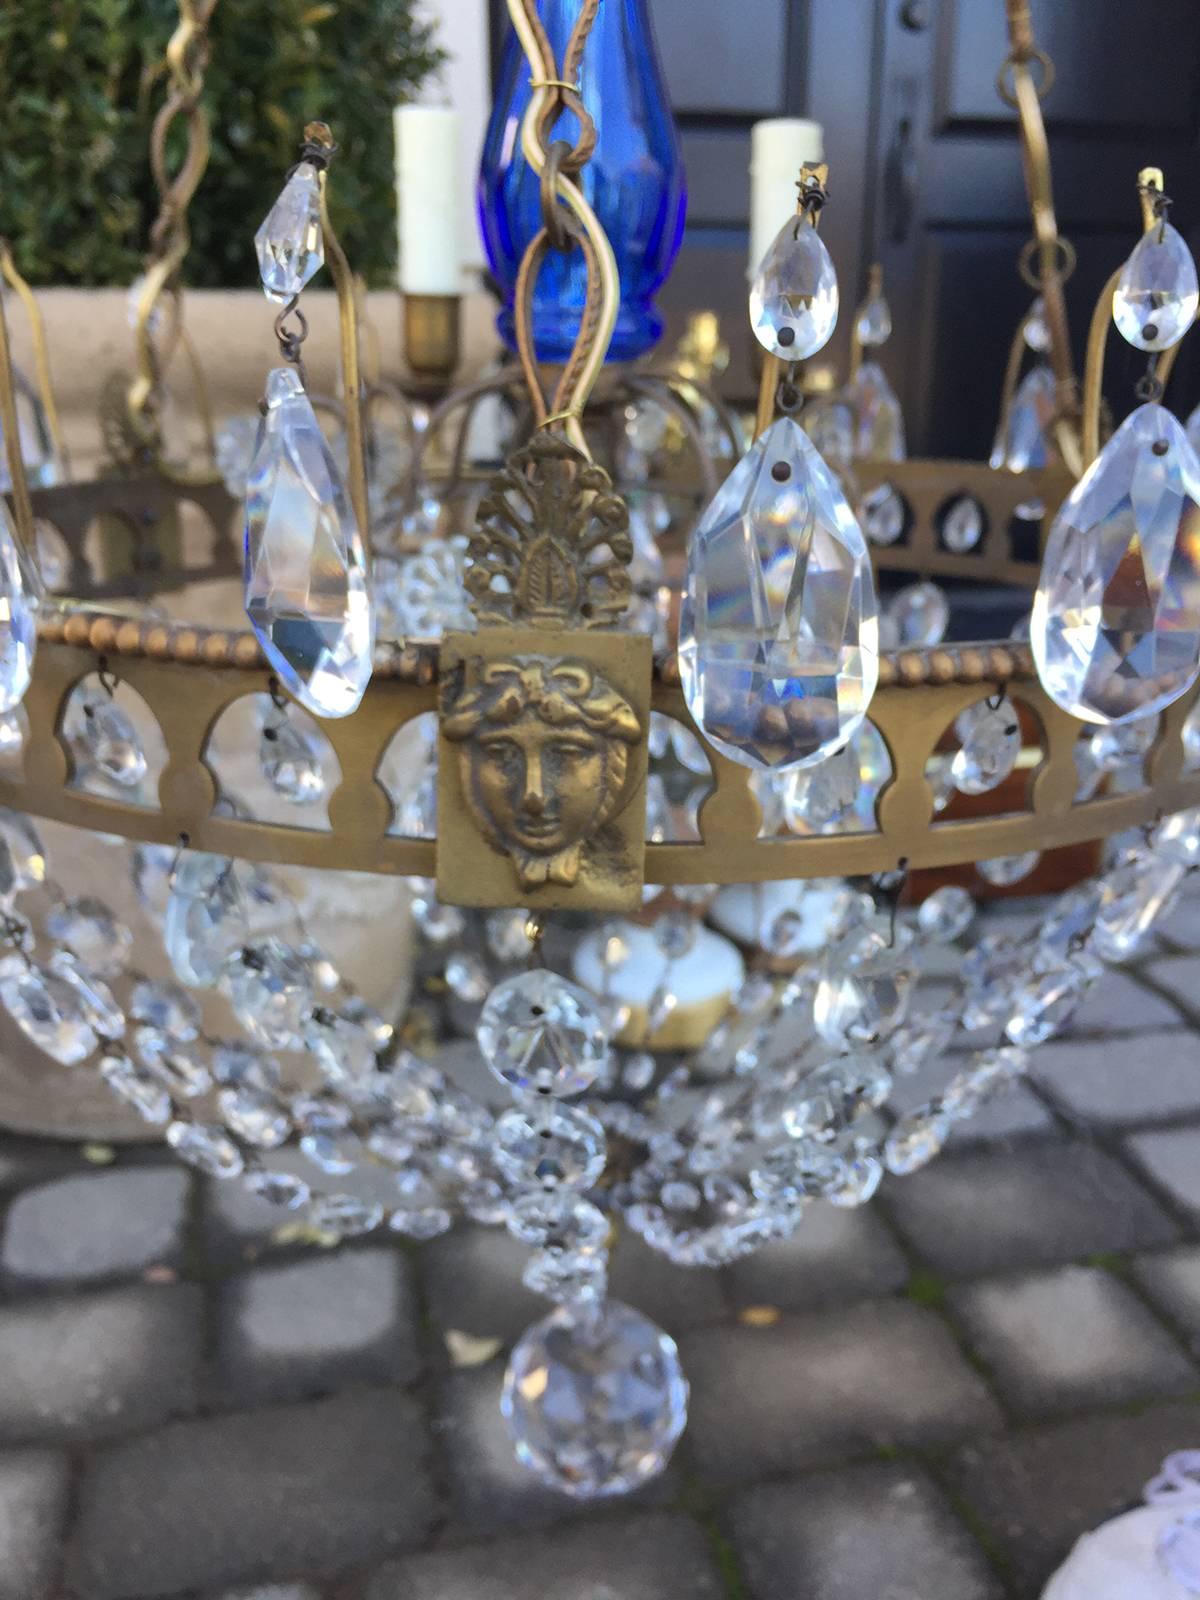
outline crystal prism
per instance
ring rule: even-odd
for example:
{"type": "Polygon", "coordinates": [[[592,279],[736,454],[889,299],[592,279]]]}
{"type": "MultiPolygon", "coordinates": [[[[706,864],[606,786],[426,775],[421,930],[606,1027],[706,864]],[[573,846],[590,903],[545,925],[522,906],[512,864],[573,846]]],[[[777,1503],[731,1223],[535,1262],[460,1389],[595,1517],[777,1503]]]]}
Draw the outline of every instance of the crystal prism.
{"type": "Polygon", "coordinates": [[[476,1029],[481,1052],[494,1074],[514,1089],[558,1096],[576,1095],[588,1087],[602,1070],[608,1056],[608,1040],[600,1012],[588,993],[558,975],[538,968],[505,979],[494,987],[485,1004],[476,1029]]]}
{"type": "Polygon", "coordinates": [[[1039,678],[1050,698],[1072,715],[1097,723],[1122,722],[1147,716],[1176,700],[1196,679],[1200,665],[1200,464],[1177,420],[1160,405],[1148,402],[1132,412],[1069,494],[1051,528],[1033,608],[1030,637],[1039,678]]]}
{"type": "Polygon", "coordinates": [[[1147,351],[1162,351],[1177,343],[1190,327],[1200,303],[1200,286],[1192,254],[1179,232],[1166,221],[1155,221],[1143,236],[1121,269],[1112,304],[1114,322],[1122,335],[1133,347],[1147,351]]]}
{"type": "Polygon", "coordinates": [[[320,214],[320,181],[318,171],[311,163],[303,162],[296,167],[255,236],[255,246],[263,289],[268,299],[284,305],[296,297],[325,262],[320,214]]]}
{"type": "Polygon", "coordinates": [[[865,348],[873,348],[883,345],[890,338],[893,328],[892,318],[888,302],[881,292],[872,293],[859,310],[856,318],[855,329],[860,344],[865,348]]]}
{"type": "Polygon", "coordinates": [[[501,1406],[520,1461],[551,1486],[581,1499],[629,1492],[662,1471],[686,1423],[688,1388],[673,1339],[642,1315],[621,1302],[609,1301],[595,1311],[587,1310],[577,1317],[562,1307],[527,1329],[514,1348],[506,1371],[501,1406]]]}
{"type": "Polygon", "coordinates": [[[37,638],[38,585],[21,547],[15,525],[4,500],[0,497],[0,713],[10,712],[22,701],[31,681],[37,638]]]}
{"type": "MultiPolygon", "coordinates": [[[[1047,440],[1051,423],[1057,407],[1057,385],[1052,368],[1047,363],[1037,363],[1022,379],[1012,399],[1006,416],[1002,421],[990,461],[994,468],[1006,468],[1015,473],[1046,467],[1049,455],[1047,440]]],[[[1040,507],[1033,515],[1041,515],[1040,507]]]]}
{"type": "Polygon", "coordinates": [[[817,230],[802,218],[789,219],[765,255],[752,284],[750,295],[750,319],[756,339],[770,353],[788,362],[809,358],[826,344],[836,326],[839,301],[837,278],[831,257],[817,230]]]}
{"type": "Polygon", "coordinates": [[[813,764],[845,745],[861,724],[878,678],[878,630],[873,578],[866,544],[838,483],[801,428],[785,416],[764,433],[730,475],[702,517],[690,541],[687,582],[679,628],[679,668],[689,710],[703,732],[724,754],[743,765],[764,769],[813,764]]]}
{"type": "Polygon", "coordinates": [[[97,1046],[97,1036],[74,986],[58,974],[16,956],[6,958],[0,968],[0,1001],[20,1028],[33,1043],[64,1065],[73,1065],[85,1060],[97,1046]]]}
{"type": "Polygon", "coordinates": [[[187,892],[195,880],[177,869],[165,912],[163,928],[163,945],[177,977],[188,986],[204,988],[215,986],[230,955],[244,944],[247,933],[247,917],[244,899],[232,860],[199,852],[186,852],[184,859],[199,870],[206,865],[212,870],[209,879],[194,892],[187,892]]]}
{"type": "Polygon", "coordinates": [[[951,761],[951,776],[955,787],[961,794],[978,795],[994,789],[1008,777],[1016,765],[1022,746],[1020,723],[1011,701],[1005,694],[997,705],[981,700],[959,714],[953,727],[961,745],[951,761]]]}
{"type": "Polygon", "coordinates": [[[854,453],[858,459],[876,462],[899,462],[906,458],[905,428],[900,403],[881,367],[875,361],[863,361],[849,388],[856,416],[856,437],[854,453]]]}
{"type": "Polygon", "coordinates": [[[299,806],[312,804],[324,797],[325,783],[319,755],[310,739],[286,719],[268,724],[262,729],[259,750],[259,766],[264,777],[274,792],[290,803],[299,806]]]}
{"type": "Polygon", "coordinates": [[[166,1141],[180,1159],[212,1177],[222,1179],[238,1176],[244,1169],[243,1157],[236,1144],[220,1125],[206,1125],[174,1120],[167,1126],[165,1134],[166,1141]]]}
{"type": "Polygon", "coordinates": [[[348,494],[296,371],[287,367],[274,369],[268,376],[265,413],[249,478],[245,528],[245,609],[268,661],[287,690],[317,716],[346,717],[357,708],[370,678],[375,629],[362,537],[348,494]]]}

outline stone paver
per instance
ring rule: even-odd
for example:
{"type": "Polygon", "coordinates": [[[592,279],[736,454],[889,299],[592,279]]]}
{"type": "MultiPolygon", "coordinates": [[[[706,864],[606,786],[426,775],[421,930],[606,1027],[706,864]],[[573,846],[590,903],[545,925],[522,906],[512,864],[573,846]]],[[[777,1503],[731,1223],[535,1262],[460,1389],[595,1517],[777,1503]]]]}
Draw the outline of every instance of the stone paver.
{"type": "Polygon", "coordinates": [[[479,1337],[497,1338],[510,1344],[530,1322],[545,1314],[546,1302],[523,1287],[521,1277],[530,1249],[501,1229],[469,1226],[458,1228],[423,1247],[421,1267],[432,1319],[439,1329],[454,1329],[479,1337]]]}
{"type": "Polygon", "coordinates": [[[1070,1033],[1091,1033],[1118,1034],[1180,1025],[1182,1019],[1177,1007],[1170,1001],[1138,981],[1132,974],[1115,969],[1107,969],[1102,980],[1093,986],[1072,1020],[1070,1033]]]}
{"type": "Polygon", "coordinates": [[[1133,1292],[1107,1271],[1097,1267],[1071,1266],[1018,1278],[987,1281],[964,1286],[950,1293],[948,1303],[1004,1400],[1015,1413],[1028,1418],[1187,1392],[1200,1386],[1200,1374],[1133,1292]]]}
{"type": "Polygon", "coordinates": [[[970,1443],[955,1454],[943,1467],[952,1492],[961,1497],[1005,1558],[1014,1575],[1014,1593],[1022,1600],[1032,1600],[1079,1535],[1140,1501],[1143,1487],[1169,1452],[1200,1440],[1200,1405],[1174,1402],[1141,1411],[1091,1417],[970,1443]]]}
{"type": "Polygon", "coordinates": [[[84,1468],[78,1522],[68,1564],[68,1582],[88,1600],[118,1600],[267,1578],[328,1573],[420,1543],[429,1530],[435,1501],[426,1468],[426,1432],[419,1408],[403,1395],[380,1391],[171,1425],[151,1435],[117,1443],[95,1453],[84,1468]]]}
{"type": "Polygon", "coordinates": [[[911,1274],[909,1266],[874,1206],[849,1209],[815,1204],[808,1209],[798,1230],[787,1239],[767,1246],[733,1264],[726,1273],[731,1298],[738,1307],[766,1305],[786,1310],[809,1310],[818,1306],[890,1293],[903,1286],[911,1274]]]}
{"type": "Polygon", "coordinates": [[[930,1479],[916,1466],[871,1464],[753,1488],[735,1500],[724,1518],[753,1600],[854,1600],[885,1596],[890,1600],[1000,1600],[1004,1590],[974,1541],[930,1479]]]}
{"type": "Polygon", "coordinates": [[[68,1466],[65,1456],[43,1449],[0,1451],[0,1600],[42,1600],[50,1595],[54,1575],[59,1565],[68,1495],[68,1466]]]}
{"type": "MultiPolygon", "coordinates": [[[[435,1426],[452,1496],[448,1527],[453,1536],[483,1536],[542,1526],[593,1511],[588,1502],[570,1500],[544,1485],[517,1460],[499,1406],[504,1362],[495,1360],[478,1369],[454,1373],[441,1386],[435,1426]]],[[[680,1479],[674,1464],[634,1497],[623,1497],[622,1505],[659,1504],[679,1493],[680,1479]]]]}
{"type": "Polygon", "coordinates": [[[1031,1070],[1038,1082],[1064,1110],[1076,1118],[1105,1125],[1116,1125],[1159,1120],[1185,1114],[1200,1115],[1200,1055],[1194,1037],[1187,1029],[1140,1032],[1116,1045],[1112,1041],[1067,1039],[1050,1042],[1033,1053],[1031,1070]]]}
{"type": "Polygon", "coordinates": [[[999,1427],[1000,1411],[936,1314],[906,1302],[875,1301],[808,1317],[785,1318],[769,1327],[718,1328],[696,1331],[681,1342],[682,1361],[691,1381],[690,1456],[701,1475],[719,1483],[739,1483],[900,1443],[941,1444],[999,1427]]]}
{"type": "Polygon", "coordinates": [[[1134,1135],[1126,1139],[1126,1147],[1149,1176],[1179,1204],[1191,1210],[1200,1211],[1200,1125],[1186,1128],[1158,1130],[1134,1135]]]}
{"type": "Polygon", "coordinates": [[[687,1328],[720,1319],[726,1312],[719,1273],[682,1267],[671,1263],[636,1236],[624,1229],[614,1250],[610,1271],[610,1285],[613,1295],[635,1306],[676,1337],[687,1328]]]}
{"type": "Polygon", "coordinates": [[[994,1149],[944,1156],[913,1176],[886,1183],[881,1198],[918,1255],[936,1271],[958,1277],[1075,1259],[1103,1250],[1125,1250],[1174,1242],[1180,1230],[1159,1204],[1107,1153],[1082,1141],[1037,1141],[1009,1150],[994,1149]]]}
{"type": "Polygon", "coordinates": [[[31,1283],[58,1284],[127,1275],[153,1265],[178,1263],[183,1248],[190,1180],[186,1172],[177,1166],[120,1169],[61,1178],[24,1191],[13,1201],[6,1220],[0,1260],[6,1277],[31,1283]]]}
{"type": "Polygon", "coordinates": [[[1181,899],[1167,916],[1156,927],[1156,933],[1161,940],[1192,950],[1200,950],[1200,897],[1190,894],[1181,899]]]}
{"type": "Polygon", "coordinates": [[[1191,1247],[1134,1258],[1131,1265],[1138,1282],[1149,1297],[1162,1308],[1189,1340],[1193,1350],[1200,1352],[1200,1248],[1191,1247]]]}
{"type": "Polygon", "coordinates": [[[217,1316],[217,1383],[221,1397],[242,1403],[290,1398],[334,1388],[349,1382],[410,1383],[420,1371],[416,1308],[409,1264],[401,1252],[391,1247],[356,1249],[269,1266],[237,1276],[222,1287],[217,1316]]]}
{"type": "Polygon", "coordinates": [[[70,1297],[43,1297],[0,1308],[0,1436],[12,1439],[43,1439],[89,1436],[149,1426],[195,1408],[203,1332],[201,1291],[190,1285],[133,1285],[70,1297]]]}
{"type": "Polygon", "coordinates": [[[321,1600],[318,1591],[306,1583],[287,1583],[281,1584],[256,1585],[250,1588],[239,1588],[235,1590],[225,1590],[211,1600],[321,1600]]]}
{"type": "Polygon", "coordinates": [[[652,1513],[613,1515],[586,1524],[406,1558],[386,1565],[369,1583],[363,1600],[722,1600],[726,1593],[702,1531],[682,1514],[652,1513]]]}
{"type": "MultiPolygon", "coordinates": [[[[1178,1002],[1185,1015],[1196,1016],[1200,1013],[1200,956],[1192,954],[1163,957],[1148,963],[1144,970],[1148,978],[1156,985],[1165,990],[1171,999],[1178,1002]]],[[[1200,907],[1193,907],[1193,917],[1200,916],[1200,907]]]]}

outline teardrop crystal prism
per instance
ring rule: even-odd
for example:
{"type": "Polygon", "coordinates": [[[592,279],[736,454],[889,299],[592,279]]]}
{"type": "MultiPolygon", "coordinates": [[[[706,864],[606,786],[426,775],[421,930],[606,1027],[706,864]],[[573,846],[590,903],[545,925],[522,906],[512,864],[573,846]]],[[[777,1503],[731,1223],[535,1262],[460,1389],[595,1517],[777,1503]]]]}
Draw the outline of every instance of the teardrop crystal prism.
{"type": "Polygon", "coordinates": [[[904,460],[906,456],[906,443],[903,417],[899,401],[880,365],[873,361],[863,361],[850,387],[856,420],[855,456],[861,460],[891,462],[904,460]]]}
{"type": "Polygon", "coordinates": [[[1133,347],[1147,351],[1160,351],[1175,345],[1190,327],[1200,303],[1200,289],[1195,262],[1185,241],[1171,224],[1156,220],[1143,236],[1123,266],[1113,298],[1113,319],[1120,333],[1133,347]]]}
{"type": "Polygon", "coordinates": [[[690,541],[687,582],[679,626],[679,669],[689,711],[707,738],[731,759],[753,768],[772,769],[815,764],[846,744],[862,721],[878,679],[878,625],[873,577],[865,540],[837,481],[803,430],[786,416],[770,427],[737,465],[703,515],[690,541]]]}
{"type": "Polygon", "coordinates": [[[285,304],[297,296],[324,263],[324,253],[320,214],[319,173],[311,163],[301,162],[293,172],[255,236],[255,245],[264,293],[273,302],[285,304]]]}
{"type": "Polygon", "coordinates": [[[1006,468],[1015,473],[1045,467],[1048,457],[1047,434],[1057,406],[1057,387],[1052,368],[1047,363],[1038,363],[1029,370],[1019,384],[998,432],[989,464],[994,468],[1006,468]]]}
{"type": "Polygon", "coordinates": [[[249,477],[245,530],[245,602],[247,615],[270,663],[286,689],[317,716],[346,717],[357,708],[370,677],[376,627],[362,540],[351,501],[297,372],[287,367],[273,369],[267,380],[265,413],[249,477]]]}
{"type": "Polygon", "coordinates": [[[259,766],[264,777],[275,793],[292,804],[299,806],[312,804],[323,798],[325,786],[319,755],[310,739],[290,721],[285,718],[271,722],[262,728],[259,749],[259,766]]]}
{"type": "Polygon", "coordinates": [[[875,292],[869,296],[858,312],[855,326],[858,339],[863,348],[872,348],[883,345],[891,335],[893,328],[892,318],[889,305],[882,292],[875,292]]]}
{"type": "Polygon", "coordinates": [[[1159,404],[1147,403],[1138,408],[1120,427],[1068,496],[1051,527],[1033,607],[1030,638],[1039,678],[1053,701],[1071,714],[1095,723],[1121,722],[1148,716],[1176,700],[1195,680],[1200,669],[1200,551],[1195,534],[1200,516],[1200,463],[1177,420],[1159,404]]]}
{"type": "Polygon", "coordinates": [[[63,732],[74,758],[77,780],[99,779],[123,791],[137,789],[147,773],[147,759],[139,732],[126,712],[113,701],[98,695],[90,695],[71,704],[64,719],[63,732]]]}
{"type": "Polygon", "coordinates": [[[39,591],[29,563],[22,552],[15,526],[4,500],[0,498],[0,713],[10,712],[22,701],[31,681],[37,638],[36,632],[39,591]]]}
{"type": "Polygon", "coordinates": [[[764,257],[753,281],[749,300],[751,324],[757,341],[770,353],[788,362],[808,358],[826,345],[837,323],[839,299],[836,270],[818,231],[803,218],[792,218],[786,223],[764,257]]]}

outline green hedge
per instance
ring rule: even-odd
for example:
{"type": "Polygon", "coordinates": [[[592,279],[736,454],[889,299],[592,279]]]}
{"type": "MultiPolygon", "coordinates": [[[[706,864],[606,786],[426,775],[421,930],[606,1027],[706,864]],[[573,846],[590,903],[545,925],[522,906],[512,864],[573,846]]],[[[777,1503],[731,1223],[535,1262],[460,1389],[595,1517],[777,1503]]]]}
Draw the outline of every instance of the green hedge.
{"type": "MultiPolygon", "coordinates": [[[[329,122],[341,148],[331,185],[333,216],[353,265],[373,283],[388,282],[396,258],[391,108],[411,95],[442,57],[426,24],[414,18],[413,0],[220,0],[211,25],[212,51],[204,95],[212,123],[212,152],[207,172],[189,211],[192,245],[185,270],[188,283],[212,287],[249,286],[258,280],[251,239],[296,157],[304,123],[316,117],[329,122]]],[[[127,285],[137,276],[158,204],[148,165],[149,127],[166,91],[159,63],[177,20],[175,0],[0,0],[0,232],[11,240],[20,270],[35,284],[127,285]]]]}

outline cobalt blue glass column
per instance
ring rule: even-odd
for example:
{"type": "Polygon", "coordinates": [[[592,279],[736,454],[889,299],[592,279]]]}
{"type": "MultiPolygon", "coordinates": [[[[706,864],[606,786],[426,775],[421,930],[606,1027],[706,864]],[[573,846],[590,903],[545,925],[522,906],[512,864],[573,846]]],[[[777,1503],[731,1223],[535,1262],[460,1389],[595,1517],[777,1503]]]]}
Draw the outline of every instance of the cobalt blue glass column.
{"type": "MultiPolygon", "coordinates": [[[[652,300],[678,253],[686,209],[685,173],[645,0],[603,0],[584,51],[580,77],[581,97],[596,122],[597,146],[582,175],[582,188],[611,239],[621,280],[620,310],[608,359],[629,360],[648,350],[662,334],[662,319],[652,300]]],[[[513,297],[521,255],[541,225],[539,182],[520,150],[520,124],[530,96],[527,64],[511,27],[482,156],[479,189],[480,226],[492,272],[505,296],[497,327],[506,343],[513,347],[513,297]]],[[[550,253],[540,275],[534,296],[534,329],[538,358],[548,363],[562,363],[570,353],[584,300],[585,272],[580,251],[550,253]]],[[[538,12],[560,60],[579,10],[579,0],[540,0],[538,12]]],[[[574,143],[579,124],[573,113],[563,112],[549,137],[574,143]]]]}

